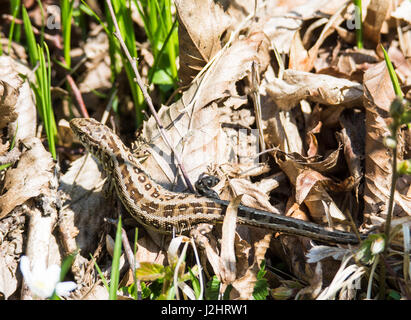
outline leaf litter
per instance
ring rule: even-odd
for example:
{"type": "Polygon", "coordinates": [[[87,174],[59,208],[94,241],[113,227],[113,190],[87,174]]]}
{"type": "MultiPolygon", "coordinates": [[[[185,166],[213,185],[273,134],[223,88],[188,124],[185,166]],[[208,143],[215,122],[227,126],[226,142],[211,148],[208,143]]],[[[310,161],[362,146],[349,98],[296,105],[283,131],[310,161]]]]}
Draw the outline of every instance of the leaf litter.
{"type": "MultiPolygon", "coordinates": [[[[223,226],[201,225],[191,232],[201,253],[199,258],[207,281],[215,275],[221,283],[220,298],[229,288],[229,299],[252,299],[260,268],[264,260],[270,298],[307,299],[364,299],[377,295],[359,283],[368,268],[354,260],[355,247],[318,245],[308,239],[236,226],[236,209],[240,200],[243,205],[314,222],[332,228],[353,232],[382,231],[389,201],[392,153],[384,143],[391,120],[389,107],[395,95],[379,45],[386,47],[401,83],[404,96],[410,99],[411,47],[407,1],[402,1],[394,8],[389,1],[369,1],[363,7],[365,50],[355,47],[355,30],[351,28],[354,7],[350,1],[289,1],[276,4],[257,0],[257,8],[246,1],[241,10],[230,2],[194,1],[176,1],[175,10],[178,19],[180,95],[167,105],[150,85],[160,118],[172,142],[173,151],[164,142],[155,118],[150,115],[143,123],[138,140],[143,141],[146,154],[141,164],[154,180],[172,191],[187,191],[173,152],[178,152],[192,185],[204,173],[219,176],[220,182],[214,189],[220,197],[231,201],[223,226]]],[[[18,257],[23,253],[23,241],[27,256],[53,263],[61,263],[61,251],[66,255],[78,251],[70,272],[80,286],[71,299],[93,299],[106,298],[101,281],[97,281],[91,254],[100,263],[106,275],[110,274],[110,247],[105,240],[109,230],[104,220],[123,210],[101,172],[101,167],[92,156],[77,158],[70,150],[74,138],[62,121],[58,131],[62,141],[58,168],[36,137],[37,120],[33,102],[35,98],[22,74],[30,78],[30,71],[14,71],[19,64],[12,54],[0,57],[1,70],[0,165],[12,161],[13,165],[1,172],[0,219],[0,295],[6,298],[30,298],[30,293],[24,289],[20,296],[16,289],[22,285],[16,274],[18,257]],[[14,136],[17,153],[11,155],[10,142],[14,136]],[[24,240],[20,233],[31,231],[31,236],[24,240]],[[26,215],[32,219],[32,223],[23,223],[26,215]],[[10,251],[12,241],[19,244],[10,251]],[[13,227],[11,221],[21,221],[13,227]]],[[[107,36],[100,27],[88,34],[86,43],[76,42],[71,56],[82,66],[75,78],[91,117],[101,119],[109,99],[93,93],[98,91],[109,93],[111,81],[107,36]]],[[[390,263],[409,261],[409,228],[406,228],[411,211],[410,175],[399,178],[395,195],[393,252],[390,263]]],[[[174,263],[167,262],[169,238],[139,227],[136,260],[148,273],[174,263]]],[[[129,145],[136,140],[128,126],[127,116],[133,109],[124,83],[119,83],[120,111],[109,122],[129,145]]],[[[396,282],[391,286],[405,299],[411,295],[406,269],[394,268],[396,282]]],[[[153,61],[146,39],[141,37],[139,66],[145,81],[153,61]]],[[[410,127],[403,126],[399,133],[398,159],[408,159],[410,154],[410,127]]],[[[72,113],[66,102],[55,98],[55,103],[63,105],[56,113],[56,119],[67,120],[82,113],[74,107],[72,113]]],[[[127,234],[132,241],[137,224],[123,211],[127,234]]],[[[194,291],[179,279],[178,286],[187,297],[194,298],[194,291]]],[[[123,265],[123,285],[134,283],[128,267],[123,265]]],[[[196,260],[189,249],[183,267],[196,260]]],[[[33,20],[39,22],[39,9],[33,4],[33,20]]],[[[142,22],[135,18],[136,26],[142,32],[142,22]]],[[[58,94],[68,96],[67,89],[58,94]]]]}

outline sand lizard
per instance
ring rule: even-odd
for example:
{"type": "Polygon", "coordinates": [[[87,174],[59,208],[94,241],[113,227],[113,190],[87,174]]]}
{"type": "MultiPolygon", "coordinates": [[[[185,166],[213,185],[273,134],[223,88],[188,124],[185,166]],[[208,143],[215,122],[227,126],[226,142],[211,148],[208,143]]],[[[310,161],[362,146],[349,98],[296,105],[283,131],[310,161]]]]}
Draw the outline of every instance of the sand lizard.
{"type": "MultiPolygon", "coordinates": [[[[207,223],[214,224],[223,222],[225,211],[228,205],[228,201],[211,198],[191,193],[182,193],[169,191],[153,181],[145,171],[140,163],[131,151],[111,129],[95,120],[90,118],[77,118],[70,121],[70,126],[75,134],[86,148],[90,152],[101,162],[103,168],[113,179],[117,194],[127,211],[140,223],[146,227],[161,233],[171,234],[174,230],[178,232],[186,232],[199,223],[207,223]]],[[[317,224],[264,211],[244,206],[239,206],[237,218],[237,223],[253,227],[262,228],[286,234],[304,236],[316,240],[337,243],[354,244],[359,242],[356,234],[335,230],[329,230],[317,224]]]]}

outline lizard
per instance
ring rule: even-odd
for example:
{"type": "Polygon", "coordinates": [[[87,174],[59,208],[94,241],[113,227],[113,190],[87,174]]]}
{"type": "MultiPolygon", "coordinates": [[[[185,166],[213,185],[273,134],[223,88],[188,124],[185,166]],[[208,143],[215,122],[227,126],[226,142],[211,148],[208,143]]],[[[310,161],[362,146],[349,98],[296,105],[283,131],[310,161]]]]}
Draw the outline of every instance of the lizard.
{"type": "MultiPolygon", "coordinates": [[[[168,190],[155,182],[145,170],[138,159],[114,132],[110,128],[94,119],[90,118],[75,118],[70,121],[70,126],[75,135],[89,152],[98,159],[107,175],[113,179],[116,192],[124,207],[132,217],[145,227],[164,234],[171,234],[175,231],[182,233],[188,232],[196,225],[202,223],[214,224],[223,222],[228,201],[193,193],[175,192],[168,190]]],[[[237,214],[237,223],[251,227],[261,228],[290,235],[304,236],[319,241],[344,244],[358,244],[359,238],[353,233],[337,230],[330,230],[318,224],[240,205],[237,214]]]]}

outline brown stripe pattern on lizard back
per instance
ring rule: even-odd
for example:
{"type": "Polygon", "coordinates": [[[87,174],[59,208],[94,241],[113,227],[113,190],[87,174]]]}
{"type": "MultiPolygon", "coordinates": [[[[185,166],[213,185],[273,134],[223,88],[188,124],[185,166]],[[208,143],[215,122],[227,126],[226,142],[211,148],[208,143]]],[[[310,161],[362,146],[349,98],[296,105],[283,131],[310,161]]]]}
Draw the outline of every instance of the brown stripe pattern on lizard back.
{"type": "MultiPolygon", "coordinates": [[[[189,193],[183,193],[171,192],[153,181],[129,149],[113,131],[106,126],[91,118],[78,118],[71,120],[70,125],[73,131],[82,143],[101,163],[104,169],[113,179],[117,194],[128,212],[139,222],[149,228],[158,232],[170,234],[175,227],[176,232],[184,232],[189,230],[195,225],[201,223],[208,223],[213,224],[222,222],[228,202],[223,200],[213,199],[189,193]]],[[[282,232],[289,234],[305,236],[314,239],[337,243],[356,243],[359,241],[354,234],[340,231],[332,231],[313,223],[274,214],[240,205],[237,220],[240,224],[282,232]]]]}

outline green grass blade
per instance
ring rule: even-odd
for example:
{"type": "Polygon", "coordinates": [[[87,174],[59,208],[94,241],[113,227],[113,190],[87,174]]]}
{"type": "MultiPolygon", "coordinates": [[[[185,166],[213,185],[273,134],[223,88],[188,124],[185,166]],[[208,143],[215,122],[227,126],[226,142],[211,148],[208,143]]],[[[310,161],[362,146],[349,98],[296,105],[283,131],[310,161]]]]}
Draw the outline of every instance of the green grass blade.
{"type": "Polygon", "coordinates": [[[74,1],[66,0],[62,0],[61,3],[61,15],[63,42],[63,49],[64,57],[67,67],[69,67],[70,69],[71,63],[71,58],[70,54],[71,46],[71,23],[73,11],[74,3],[74,1]]]}
{"type": "MultiPolygon", "coordinates": [[[[177,18],[176,18],[160,50],[156,56],[155,55],[155,60],[153,66],[150,71],[149,82],[150,83],[152,83],[154,75],[158,68],[159,63],[163,54],[165,48],[167,47],[169,52],[168,56],[170,61],[170,65],[172,73],[170,76],[176,81],[177,75],[177,68],[175,62],[175,56],[174,54],[170,54],[170,47],[173,47],[173,45],[168,45],[172,35],[177,25],[177,18]],[[174,55],[174,59],[173,61],[173,57],[174,55]]],[[[175,53],[174,49],[172,52],[175,53]]]]}
{"type": "Polygon", "coordinates": [[[90,255],[92,260],[93,260],[93,262],[99,275],[102,280],[103,284],[107,290],[108,292],[109,290],[109,286],[107,280],[104,275],[101,269],[100,268],[92,255],[90,255]]]}
{"type": "Polygon", "coordinates": [[[27,41],[29,57],[31,65],[34,67],[39,59],[35,37],[30,19],[28,15],[27,11],[23,5],[22,10],[22,15],[25,33],[27,41]]]}
{"type": "Polygon", "coordinates": [[[382,51],[383,49],[384,57],[385,61],[387,66],[391,81],[393,85],[394,91],[397,96],[401,98],[403,98],[403,95],[398,79],[391,61],[384,47],[381,45],[382,51]]]}
{"type": "Polygon", "coordinates": [[[44,10],[42,3],[40,0],[37,0],[38,6],[39,6],[42,20],[41,26],[40,39],[39,43],[43,44],[44,42],[44,30],[46,25],[45,21],[44,10]]]}
{"type": "Polygon", "coordinates": [[[354,0],[355,8],[355,20],[356,36],[356,40],[358,50],[363,48],[363,37],[362,18],[362,1],[360,0],[354,0]],[[358,25],[358,29],[357,27],[358,25]]]}
{"type": "MultiPolygon", "coordinates": [[[[134,32],[129,32],[134,29],[133,22],[131,16],[131,11],[127,7],[126,0],[119,0],[117,1],[112,1],[113,9],[117,20],[121,35],[132,58],[136,61],[138,57],[137,52],[136,42],[134,32]]],[[[125,55],[121,53],[123,63],[129,83],[134,103],[136,110],[136,123],[138,127],[141,124],[143,119],[143,115],[141,111],[144,107],[144,98],[140,89],[135,81],[135,75],[131,65],[125,57],[125,55]]],[[[109,27],[113,24],[112,19],[108,19],[109,29],[114,30],[114,26],[109,27]]]]}
{"type": "Polygon", "coordinates": [[[117,293],[119,282],[120,264],[120,260],[122,244],[122,226],[121,217],[120,215],[117,227],[115,242],[114,249],[112,266],[111,273],[111,278],[109,290],[109,299],[112,300],[116,300],[117,298],[117,293]]]}
{"type": "Polygon", "coordinates": [[[12,39],[15,35],[14,34],[15,22],[15,18],[17,17],[20,7],[20,0],[13,0],[9,3],[11,4],[12,17],[12,21],[10,27],[9,35],[8,48],[8,52],[10,55],[12,39]]]}

